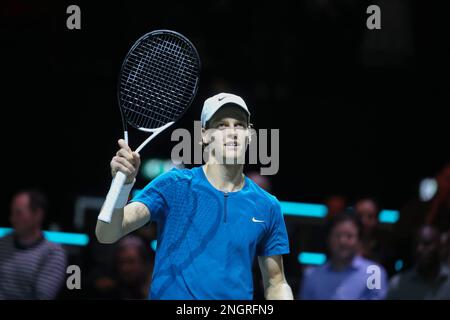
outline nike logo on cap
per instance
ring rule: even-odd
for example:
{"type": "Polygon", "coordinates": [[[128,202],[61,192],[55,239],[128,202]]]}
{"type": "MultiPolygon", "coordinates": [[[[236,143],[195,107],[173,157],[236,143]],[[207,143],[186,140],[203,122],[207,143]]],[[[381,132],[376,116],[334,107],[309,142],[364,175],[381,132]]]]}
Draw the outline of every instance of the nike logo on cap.
{"type": "Polygon", "coordinates": [[[225,98],[227,97],[225,96],[221,96],[223,97],[219,97],[218,100],[220,101],[224,99],[225,98]]]}
{"type": "Polygon", "coordinates": [[[261,220],[257,220],[254,216],[252,219],[253,222],[257,222],[258,224],[258,222],[261,223],[265,221],[261,220]]]}

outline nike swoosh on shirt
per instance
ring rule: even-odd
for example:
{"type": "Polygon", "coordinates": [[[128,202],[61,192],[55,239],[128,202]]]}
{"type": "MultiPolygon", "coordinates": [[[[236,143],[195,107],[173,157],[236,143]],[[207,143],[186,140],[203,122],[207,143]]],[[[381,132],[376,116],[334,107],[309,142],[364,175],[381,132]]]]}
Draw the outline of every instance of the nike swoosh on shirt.
{"type": "Polygon", "coordinates": [[[254,216],[252,219],[253,222],[259,222],[260,223],[265,221],[262,220],[257,220],[254,216]]]}

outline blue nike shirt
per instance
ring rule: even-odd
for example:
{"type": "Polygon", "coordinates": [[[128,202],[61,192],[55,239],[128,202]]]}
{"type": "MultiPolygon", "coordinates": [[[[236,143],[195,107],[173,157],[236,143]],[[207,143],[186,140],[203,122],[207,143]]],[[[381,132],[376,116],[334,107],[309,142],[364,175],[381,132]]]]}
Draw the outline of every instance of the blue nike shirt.
{"type": "Polygon", "coordinates": [[[192,169],[174,169],[156,178],[137,194],[131,202],[141,202],[149,208],[151,215],[151,220],[157,222],[158,243],[150,295],[150,299],[221,299],[234,299],[249,300],[253,299],[253,287],[252,266],[255,255],[262,256],[280,255],[289,253],[288,237],[280,205],[276,198],[259,187],[246,176],[243,188],[235,192],[222,192],[211,185],[207,179],[202,167],[196,167],[192,169]]]}

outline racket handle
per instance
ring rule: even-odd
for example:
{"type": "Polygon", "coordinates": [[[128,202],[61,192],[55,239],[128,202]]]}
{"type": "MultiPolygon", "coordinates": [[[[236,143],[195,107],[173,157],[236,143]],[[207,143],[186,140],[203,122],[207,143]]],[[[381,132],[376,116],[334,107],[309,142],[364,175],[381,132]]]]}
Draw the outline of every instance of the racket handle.
{"type": "Polygon", "coordinates": [[[126,179],[126,175],[118,170],[114,178],[99,215],[97,219],[106,223],[111,223],[112,215],[121,190],[124,184],[126,179]]]}

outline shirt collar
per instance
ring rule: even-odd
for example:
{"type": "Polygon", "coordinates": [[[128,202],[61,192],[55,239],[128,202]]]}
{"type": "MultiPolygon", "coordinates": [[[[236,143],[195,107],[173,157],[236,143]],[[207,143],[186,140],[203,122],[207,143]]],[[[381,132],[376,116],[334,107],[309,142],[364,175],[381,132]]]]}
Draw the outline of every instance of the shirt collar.
{"type": "Polygon", "coordinates": [[[11,236],[13,236],[13,240],[15,248],[21,250],[31,249],[32,248],[40,244],[44,239],[43,235],[41,234],[39,238],[35,241],[34,242],[27,245],[21,244],[18,239],[17,235],[15,233],[11,236]]]}

